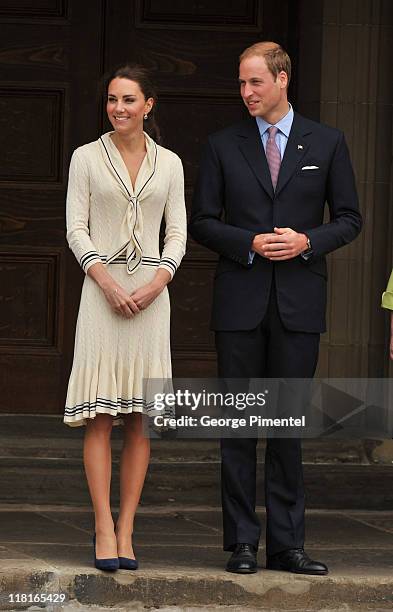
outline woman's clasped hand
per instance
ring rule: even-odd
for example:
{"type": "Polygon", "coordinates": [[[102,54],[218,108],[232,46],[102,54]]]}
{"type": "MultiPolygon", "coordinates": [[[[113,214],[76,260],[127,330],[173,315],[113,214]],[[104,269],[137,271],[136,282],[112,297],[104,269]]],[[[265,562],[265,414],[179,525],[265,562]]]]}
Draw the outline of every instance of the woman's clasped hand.
{"type": "Polygon", "coordinates": [[[139,288],[130,295],[122,286],[115,282],[109,283],[102,288],[106,299],[111,308],[119,315],[127,318],[131,318],[142,310],[144,310],[155,300],[165,287],[164,283],[153,281],[139,288]]]}

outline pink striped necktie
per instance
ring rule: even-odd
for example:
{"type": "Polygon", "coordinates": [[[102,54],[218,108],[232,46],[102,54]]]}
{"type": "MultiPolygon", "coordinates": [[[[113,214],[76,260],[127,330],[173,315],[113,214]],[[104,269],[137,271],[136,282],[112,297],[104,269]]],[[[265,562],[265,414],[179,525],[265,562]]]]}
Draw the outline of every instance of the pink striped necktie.
{"type": "Polygon", "coordinates": [[[266,156],[270,171],[272,183],[275,191],[277,183],[281,162],[281,157],[279,149],[276,143],[275,137],[279,128],[272,126],[268,129],[269,137],[266,146],[266,156]]]}

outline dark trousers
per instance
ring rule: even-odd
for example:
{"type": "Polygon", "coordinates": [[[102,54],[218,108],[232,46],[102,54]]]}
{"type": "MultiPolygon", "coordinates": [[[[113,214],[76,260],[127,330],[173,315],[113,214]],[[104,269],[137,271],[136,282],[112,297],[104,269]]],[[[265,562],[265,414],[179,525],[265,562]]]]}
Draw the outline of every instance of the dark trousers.
{"type": "MultiPolygon", "coordinates": [[[[283,325],[278,310],[275,286],[273,282],[268,310],[262,322],[256,329],[244,331],[216,331],[216,344],[218,360],[218,376],[225,378],[313,378],[318,360],[319,334],[288,331],[283,325]]],[[[305,508],[301,445],[301,440],[293,438],[268,438],[265,457],[265,498],[267,518],[266,545],[267,556],[287,549],[302,547],[304,543],[304,512],[305,508]]],[[[260,536],[260,524],[255,511],[256,499],[256,454],[257,438],[226,438],[221,440],[221,466],[224,539],[224,550],[233,550],[237,543],[249,543],[257,547],[260,536]]]]}

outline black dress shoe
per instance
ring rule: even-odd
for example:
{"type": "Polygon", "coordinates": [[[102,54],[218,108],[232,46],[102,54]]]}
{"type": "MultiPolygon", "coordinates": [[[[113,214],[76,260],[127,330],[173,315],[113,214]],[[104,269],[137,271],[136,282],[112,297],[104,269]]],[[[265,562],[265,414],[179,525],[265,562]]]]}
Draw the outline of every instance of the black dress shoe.
{"type": "Polygon", "coordinates": [[[256,573],[257,571],[256,549],[252,545],[245,543],[238,543],[235,549],[227,563],[226,567],[226,571],[243,574],[256,573]]]}
{"type": "Polygon", "coordinates": [[[298,574],[319,575],[324,575],[328,574],[328,569],[325,564],[311,560],[305,552],[303,548],[296,548],[283,551],[273,556],[267,557],[267,569],[293,572],[298,574]]]}

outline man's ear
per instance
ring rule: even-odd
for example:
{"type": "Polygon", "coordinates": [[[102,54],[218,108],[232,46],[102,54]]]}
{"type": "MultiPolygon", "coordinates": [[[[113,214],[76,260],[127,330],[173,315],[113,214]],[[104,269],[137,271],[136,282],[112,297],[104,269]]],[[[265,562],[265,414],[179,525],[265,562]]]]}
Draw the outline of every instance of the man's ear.
{"type": "Polygon", "coordinates": [[[287,88],[288,84],[288,77],[285,71],[280,71],[280,72],[277,76],[280,82],[280,86],[282,89],[287,88]]]}

